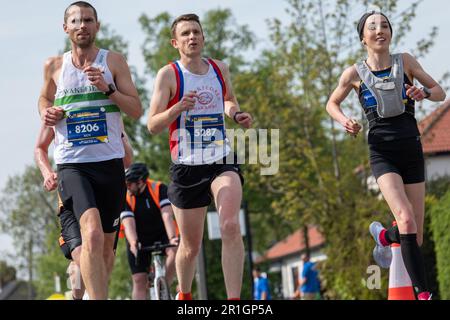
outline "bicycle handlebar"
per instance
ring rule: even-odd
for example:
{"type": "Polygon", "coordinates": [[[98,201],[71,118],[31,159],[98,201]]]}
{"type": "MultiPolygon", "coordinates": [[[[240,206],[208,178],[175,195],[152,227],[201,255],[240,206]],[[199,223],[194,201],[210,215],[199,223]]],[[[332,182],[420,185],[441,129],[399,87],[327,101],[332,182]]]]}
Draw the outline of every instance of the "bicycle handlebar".
{"type": "Polygon", "coordinates": [[[135,264],[138,265],[139,258],[141,254],[147,252],[149,253],[157,251],[161,251],[167,248],[174,247],[178,247],[178,245],[170,244],[172,243],[167,243],[163,244],[159,242],[155,242],[154,245],[150,246],[142,247],[140,243],[139,243],[138,247],[137,254],[135,257],[135,264]]]}
{"type": "Polygon", "coordinates": [[[141,247],[140,246],[139,251],[144,252],[148,252],[161,251],[164,249],[172,247],[176,247],[179,245],[176,245],[169,243],[164,244],[156,242],[154,245],[145,247],[141,247]]]}

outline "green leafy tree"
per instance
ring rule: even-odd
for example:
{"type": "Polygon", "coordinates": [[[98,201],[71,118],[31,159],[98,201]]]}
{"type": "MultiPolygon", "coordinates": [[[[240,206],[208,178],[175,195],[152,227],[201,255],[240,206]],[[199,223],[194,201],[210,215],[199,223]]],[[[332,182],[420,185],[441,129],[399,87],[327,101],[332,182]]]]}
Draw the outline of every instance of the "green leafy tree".
{"type": "Polygon", "coordinates": [[[128,263],[128,259],[126,249],[125,239],[119,239],[118,245],[116,251],[116,255],[115,262],[113,270],[111,277],[109,288],[109,297],[112,299],[131,299],[132,287],[132,278],[128,263]]]}
{"type": "Polygon", "coordinates": [[[0,290],[7,283],[15,280],[16,278],[16,269],[8,264],[7,262],[0,260],[0,290]]]}
{"type": "Polygon", "coordinates": [[[450,226],[450,192],[447,192],[438,202],[436,201],[432,208],[430,216],[431,216],[431,226],[433,233],[433,238],[435,243],[437,266],[438,277],[440,293],[440,298],[444,300],[450,300],[450,292],[449,288],[450,282],[450,272],[449,268],[450,264],[450,235],[448,231],[450,226]]]}
{"type": "MultiPolygon", "coordinates": [[[[54,222],[51,226],[45,228],[45,234],[46,238],[44,244],[44,252],[43,252],[37,256],[36,270],[37,277],[35,282],[37,297],[37,299],[45,299],[55,292],[55,278],[58,276],[62,293],[71,289],[70,288],[68,278],[69,278],[67,270],[68,270],[69,262],[63,255],[58,243],[58,239],[60,236],[60,229],[59,224],[55,226],[54,222]]],[[[56,207],[55,205],[54,214],[54,218],[56,221],[56,207]]]]}
{"type": "Polygon", "coordinates": [[[432,222],[440,219],[440,217],[435,217],[433,213],[436,206],[440,205],[440,199],[443,199],[445,195],[450,189],[450,176],[445,176],[427,183],[427,193],[425,210],[424,237],[423,246],[421,247],[425,262],[425,268],[427,272],[427,279],[430,290],[433,294],[433,299],[441,299],[440,293],[441,291],[438,276],[438,271],[437,256],[439,253],[436,249],[436,242],[441,242],[445,245],[446,238],[439,238],[435,233],[435,228],[432,222]]]}
{"type": "MultiPolygon", "coordinates": [[[[0,222],[3,231],[12,236],[16,254],[16,265],[19,270],[26,270],[28,274],[29,290],[31,295],[31,285],[34,280],[39,281],[39,275],[35,279],[35,272],[39,257],[47,253],[46,240],[48,231],[57,228],[56,214],[57,202],[56,193],[49,193],[44,190],[42,186],[42,178],[39,170],[32,166],[28,166],[22,175],[11,176],[8,180],[0,198],[0,210],[3,214],[2,218],[0,222]]],[[[55,238],[55,245],[58,243],[55,238]]]]}

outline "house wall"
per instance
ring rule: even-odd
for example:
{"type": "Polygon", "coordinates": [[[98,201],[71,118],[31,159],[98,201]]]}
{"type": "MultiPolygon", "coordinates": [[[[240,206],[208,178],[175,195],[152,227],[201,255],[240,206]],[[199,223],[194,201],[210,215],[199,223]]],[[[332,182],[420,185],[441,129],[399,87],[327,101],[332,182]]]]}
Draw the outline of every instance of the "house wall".
{"type": "Polygon", "coordinates": [[[287,259],[283,259],[282,264],[282,281],[283,295],[285,299],[292,297],[295,291],[295,283],[293,271],[299,270],[298,269],[299,264],[300,266],[300,258],[298,257],[294,257],[287,259]]]}
{"type": "Polygon", "coordinates": [[[448,155],[441,155],[431,156],[427,157],[425,162],[426,164],[426,173],[427,181],[432,181],[440,177],[446,176],[446,175],[450,176],[450,154],[446,154],[448,155]]]}

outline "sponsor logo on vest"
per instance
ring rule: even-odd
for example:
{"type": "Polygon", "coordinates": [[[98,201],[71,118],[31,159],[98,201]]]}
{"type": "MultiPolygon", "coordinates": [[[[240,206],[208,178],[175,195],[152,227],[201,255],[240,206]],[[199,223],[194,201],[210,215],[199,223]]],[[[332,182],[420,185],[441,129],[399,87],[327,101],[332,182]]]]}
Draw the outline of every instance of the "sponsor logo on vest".
{"type": "Polygon", "coordinates": [[[213,94],[209,92],[203,92],[201,93],[200,93],[198,101],[200,104],[205,105],[210,104],[214,98],[213,94]]]}
{"type": "Polygon", "coordinates": [[[70,88],[64,89],[59,92],[58,96],[63,96],[77,94],[89,93],[98,92],[99,90],[94,86],[85,86],[81,87],[75,88],[70,88]]]}

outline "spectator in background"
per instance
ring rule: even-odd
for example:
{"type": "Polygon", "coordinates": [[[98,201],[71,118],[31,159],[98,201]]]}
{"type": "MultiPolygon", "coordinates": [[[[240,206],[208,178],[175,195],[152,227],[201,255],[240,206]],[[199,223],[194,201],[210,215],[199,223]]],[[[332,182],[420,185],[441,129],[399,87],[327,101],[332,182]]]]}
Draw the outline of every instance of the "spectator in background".
{"type": "Polygon", "coordinates": [[[253,271],[254,283],[254,300],[271,300],[271,297],[269,284],[266,273],[261,273],[260,267],[256,267],[253,271]]]}
{"type": "Polygon", "coordinates": [[[299,281],[299,285],[295,293],[293,298],[299,298],[299,297],[303,300],[315,300],[320,299],[320,281],[318,276],[319,272],[316,268],[316,264],[310,261],[310,255],[305,253],[301,257],[303,264],[303,269],[299,281]]]}

